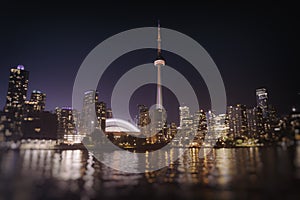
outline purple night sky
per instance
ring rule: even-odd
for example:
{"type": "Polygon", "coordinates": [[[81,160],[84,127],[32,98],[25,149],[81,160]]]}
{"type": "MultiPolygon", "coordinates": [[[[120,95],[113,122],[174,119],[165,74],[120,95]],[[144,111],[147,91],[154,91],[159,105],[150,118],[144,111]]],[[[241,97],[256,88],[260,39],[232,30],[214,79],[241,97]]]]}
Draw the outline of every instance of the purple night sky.
{"type": "MultiPolygon", "coordinates": [[[[255,89],[262,86],[268,88],[270,101],[282,114],[290,111],[292,106],[298,103],[300,90],[296,70],[296,44],[297,40],[295,30],[298,23],[296,19],[296,9],[294,5],[266,4],[242,4],[206,3],[201,6],[189,5],[176,5],[160,4],[162,13],[155,13],[158,4],[153,3],[142,6],[131,4],[116,6],[112,4],[92,5],[84,5],[74,4],[44,5],[26,3],[4,3],[0,8],[0,23],[1,27],[0,38],[0,108],[4,106],[8,83],[9,69],[20,64],[24,65],[26,70],[30,71],[28,98],[32,90],[37,89],[47,93],[46,110],[53,110],[57,106],[70,106],[73,82],[82,61],[92,49],[105,39],[124,30],[140,27],[155,26],[159,17],[162,27],[170,28],[185,33],[200,43],[209,53],[219,68],[225,84],[227,95],[228,104],[242,103],[251,106],[255,106],[255,89]]],[[[156,55],[155,50],[145,50],[130,53],[121,57],[112,64],[100,81],[99,86],[100,100],[109,103],[112,86],[119,77],[133,66],[153,61],[156,55]]],[[[168,64],[183,73],[191,82],[197,93],[200,104],[205,110],[209,109],[210,105],[207,89],[201,77],[196,75],[189,64],[182,58],[167,52],[163,52],[168,64]]],[[[137,110],[136,104],[144,104],[148,105],[155,102],[155,86],[148,85],[137,90],[132,98],[130,106],[133,116],[137,110]]],[[[164,103],[168,102],[167,110],[174,116],[178,114],[178,103],[171,92],[164,89],[164,103]]]]}

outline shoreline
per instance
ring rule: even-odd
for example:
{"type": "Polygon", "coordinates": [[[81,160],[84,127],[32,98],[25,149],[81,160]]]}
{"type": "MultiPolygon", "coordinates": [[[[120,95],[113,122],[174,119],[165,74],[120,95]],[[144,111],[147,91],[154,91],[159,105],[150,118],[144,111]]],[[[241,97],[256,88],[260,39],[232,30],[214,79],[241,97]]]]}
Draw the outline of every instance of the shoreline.
{"type": "MultiPolygon", "coordinates": [[[[0,150],[2,151],[9,150],[88,150],[98,150],[111,151],[111,149],[107,147],[96,148],[92,146],[85,146],[85,145],[81,143],[79,144],[75,144],[71,145],[67,144],[62,144],[45,147],[41,146],[37,147],[29,146],[31,147],[23,146],[21,143],[20,147],[16,148],[11,148],[7,146],[0,146],[0,150]]],[[[216,146],[206,146],[192,147],[174,146],[170,147],[173,148],[177,148],[196,149],[207,148],[211,149],[211,148],[215,149],[219,149],[223,148],[227,149],[244,148],[258,148],[279,147],[288,147],[292,146],[297,145],[297,142],[293,143],[295,144],[284,145],[276,143],[277,144],[259,145],[250,145],[228,146],[224,146],[220,147],[216,146]]],[[[157,149],[141,148],[131,147],[127,148],[123,148],[119,147],[121,149],[119,150],[124,150],[132,152],[140,152],[155,151],[159,149],[157,149]]]]}

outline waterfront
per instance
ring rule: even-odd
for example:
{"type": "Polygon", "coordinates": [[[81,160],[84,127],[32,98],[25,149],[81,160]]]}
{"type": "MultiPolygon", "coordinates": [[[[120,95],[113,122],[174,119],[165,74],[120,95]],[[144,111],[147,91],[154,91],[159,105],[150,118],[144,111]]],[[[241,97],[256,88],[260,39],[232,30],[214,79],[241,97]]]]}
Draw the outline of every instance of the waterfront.
{"type": "MultiPolygon", "coordinates": [[[[17,151],[9,150],[0,152],[0,199],[92,199],[99,198],[120,199],[124,198],[163,199],[172,197],[178,199],[204,198],[209,199],[215,198],[219,199],[272,198],[299,198],[300,174],[300,145],[286,148],[282,147],[225,148],[217,149],[204,149],[204,153],[211,151],[203,158],[199,158],[199,149],[194,148],[188,149],[185,155],[169,166],[158,171],[139,174],[129,174],[114,170],[105,166],[95,159],[88,151],[82,150],[21,150],[17,151]]],[[[104,158],[113,160],[117,165],[122,164],[120,160],[114,160],[116,152],[106,152],[104,158]]],[[[138,165],[138,160],[134,161],[138,165]]]]}

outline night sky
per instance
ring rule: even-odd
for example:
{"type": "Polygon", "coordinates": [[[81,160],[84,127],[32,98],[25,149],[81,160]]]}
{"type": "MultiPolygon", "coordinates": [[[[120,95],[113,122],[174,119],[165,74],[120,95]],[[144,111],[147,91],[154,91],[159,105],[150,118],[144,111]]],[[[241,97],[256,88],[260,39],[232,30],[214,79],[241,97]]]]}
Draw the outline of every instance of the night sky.
{"type": "MultiPolygon", "coordinates": [[[[53,110],[57,106],[70,106],[73,84],[77,71],[87,54],[102,41],[115,34],[133,28],[155,26],[159,18],[162,26],[179,31],[193,38],[203,46],[214,60],[220,71],[226,88],[228,105],[241,103],[251,107],[256,104],[255,95],[255,89],[259,87],[266,87],[269,92],[270,103],[274,105],[280,114],[289,113],[292,106],[298,103],[300,90],[298,82],[299,76],[296,69],[296,48],[298,49],[298,39],[296,29],[299,24],[296,16],[297,6],[289,4],[269,3],[248,4],[220,3],[204,3],[200,6],[190,4],[185,0],[182,5],[174,3],[170,4],[148,1],[143,5],[134,3],[76,4],[19,3],[14,2],[0,4],[0,108],[4,106],[8,83],[9,69],[21,63],[30,73],[28,99],[32,90],[37,89],[47,93],[46,110],[53,110]]],[[[133,66],[153,61],[156,55],[155,50],[150,49],[130,53],[122,56],[111,65],[100,80],[99,87],[100,100],[107,102],[109,107],[112,87],[119,77],[133,66]]],[[[200,104],[205,110],[210,109],[210,101],[207,89],[201,77],[196,75],[191,66],[181,58],[168,52],[163,52],[169,66],[176,68],[189,80],[197,93],[200,104]]],[[[136,105],[141,104],[151,105],[155,100],[155,87],[151,84],[138,89],[132,97],[130,106],[133,116],[137,110],[136,105]]],[[[177,106],[178,102],[170,91],[164,89],[164,102],[171,116],[178,115],[177,106]]]]}

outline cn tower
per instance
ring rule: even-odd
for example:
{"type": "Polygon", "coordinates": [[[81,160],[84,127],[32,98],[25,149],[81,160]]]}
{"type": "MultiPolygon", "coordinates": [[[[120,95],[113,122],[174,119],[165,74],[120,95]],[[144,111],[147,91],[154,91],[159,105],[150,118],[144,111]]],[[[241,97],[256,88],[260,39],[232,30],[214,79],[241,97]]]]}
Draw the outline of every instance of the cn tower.
{"type": "Polygon", "coordinates": [[[156,109],[162,109],[163,107],[162,93],[161,80],[161,67],[165,65],[165,59],[162,57],[161,52],[161,40],[160,27],[160,23],[158,20],[158,24],[157,41],[157,57],[155,61],[154,62],[154,66],[157,67],[157,88],[156,105],[156,109]]]}

